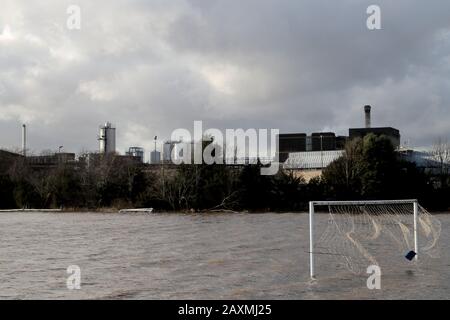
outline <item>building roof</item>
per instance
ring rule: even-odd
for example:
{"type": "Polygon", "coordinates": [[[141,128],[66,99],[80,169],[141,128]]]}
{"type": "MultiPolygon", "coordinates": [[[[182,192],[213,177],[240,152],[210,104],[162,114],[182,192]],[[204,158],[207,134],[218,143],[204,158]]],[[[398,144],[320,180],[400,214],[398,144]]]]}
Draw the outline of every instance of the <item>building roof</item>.
{"type": "MultiPolygon", "coordinates": [[[[302,169],[307,170],[322,169],[328,166],[329,164],[344,154],[344,150],[333,150],[331,151],[324,151],[296,152],[290,153],[283,167],[286,169],[302,169]]],[[[429,168],[435,168],[440,167],[440,163],[430,149],[418,148],[413,150],[409,149],[407,150],[403,149],[399,151],[400,156],[405,160],[415,163],[418,167],[429,168]]],[[[450,158],[444,161],[445,165],[450,165],[450,158]]]]}
{"type": "Polygon", "coordinates": [[[345,150],[333,150],[331,151],[317,151],[299,152],[289,153],[289,156],[285,163],[283,167],[286,169],[322,169],[328,166],[332,162],[342,156],[345,150]]]}
{"type": "Polygon", "coordinates": [[[23,157],[23,155],[17,153],[2,149],[0,149],[0,154],[5,156],[18,157],[23,157]]]}
{"type": "Polygon", "coordinates": [[[16,159],[22,158],[23,156],[19,154],[4,150],[1,150],[0,148],[0,173],[4,173],[5,172],[9,169],[16,159]]]}
{"type": "Polygon", "coordinates": [[[387,134],[399,136],[400,135],[400,131],[398,129],[390,127],[372,127],[368,128],[349,128],[349,136],[351,137],[354,135],[366,134],[370,133],[379,134],[387,134]]]}
{"type": "Polygon", "coordinates": [[[442,164],[438,157],[431,148],[415,148],[413,149],[401,149],[400,154],[403,159],[415,163],[418,167],[429,168],[439,168],[443,164],[449,167],[450,163],[450,157],[444,157],[442,160],[442,164]]]}

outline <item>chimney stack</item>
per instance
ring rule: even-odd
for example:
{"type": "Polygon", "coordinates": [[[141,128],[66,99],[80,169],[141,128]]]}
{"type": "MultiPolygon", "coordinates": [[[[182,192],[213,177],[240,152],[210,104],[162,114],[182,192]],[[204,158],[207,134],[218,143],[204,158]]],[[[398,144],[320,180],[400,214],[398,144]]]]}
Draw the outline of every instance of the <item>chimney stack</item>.
{"type": "Polygon", "coordinates": [[[366,105],[365,107],[364,105],[365,117],[365,127],[367,128],[371,128],[371,107],[370,105],[366,105]]]}
{"type": "Polygon", "coordinates": [[[24,123],[22,126],[22,153],[25,158],[26,156],[26,126],[24,123]]]}

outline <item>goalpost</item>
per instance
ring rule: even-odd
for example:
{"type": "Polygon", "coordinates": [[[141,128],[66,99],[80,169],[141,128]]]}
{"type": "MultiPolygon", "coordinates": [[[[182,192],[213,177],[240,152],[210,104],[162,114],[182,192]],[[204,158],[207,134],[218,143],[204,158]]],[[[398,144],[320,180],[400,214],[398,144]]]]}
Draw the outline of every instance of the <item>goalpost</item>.
{"type": "Polygon", "coordinates": [[[430,255],[431,250],[435,249],[440,233],[440,222],[429,214],[426,210],[419,205],[416,199],[409,200],[386,200],[364,201],[310,201],[309,208],[310,275],[313,280],[316,276],[315,263],[315,254],[326,254],[343,259],[348,268],[355,272],[364,265],[379,264],[370,249],[372,243],[383,236],[392,241],[402,251],[414,251],[414,258],[417,262],[419,250],[419,225],[423,235],[424,245],[421,250],[430,255]],[[315,213],[317,207],[328,207],[328,221],[326,229],[320,239],[315,239],[315,213]],[[317,241],[323,245],[324,252],[316,252],[317,241]]]}

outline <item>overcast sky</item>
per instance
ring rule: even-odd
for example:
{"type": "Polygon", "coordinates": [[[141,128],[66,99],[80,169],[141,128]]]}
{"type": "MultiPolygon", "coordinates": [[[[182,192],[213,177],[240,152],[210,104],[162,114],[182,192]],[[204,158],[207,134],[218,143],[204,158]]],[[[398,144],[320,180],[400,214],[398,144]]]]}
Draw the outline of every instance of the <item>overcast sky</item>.
{"type": "Polygon", "coordinates": [[[29,126],[29,148],[37,152],[63,145],[66,151],[97,150],[98,126],[106,121],[112,121],[117,127],[117,145],[120,153],[133,144],[151,149],[153,137],[168,138],[175,128],[192,128],[194,120],[203,120],[206,127],[225,128],[278,128],[282,132],[308,132],[330,130],[347,135],[348,127],[363,127],[363,105],[372,104],[372,126],[392,126],[401,130],[402,140],[416,146],[430,145],[439,136],[450,138],[450,1],[392,0],[381,1],[335,0],[98,0],[39,0],[2,0],[0,4],[0,148],[15,148],[21,145],[21,123],[29,126]],[[381,6],[382,30],[369,31],[366,26],[366,9],[371,3],[381,6]],[[81,7],[81,30],[69,30],[66,26],[67,8],[72,3],[81,7]]]}

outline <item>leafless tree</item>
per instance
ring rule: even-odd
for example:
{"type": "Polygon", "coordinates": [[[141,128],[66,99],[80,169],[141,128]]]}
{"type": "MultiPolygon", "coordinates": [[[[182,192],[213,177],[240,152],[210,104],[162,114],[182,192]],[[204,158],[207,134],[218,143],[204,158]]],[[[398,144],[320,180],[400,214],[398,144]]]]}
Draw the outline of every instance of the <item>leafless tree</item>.
{"type": "Polygon", "coordinates": [[[432,158],[435,163],[437,163],[438,169],[437,167],[441,180],[441,184],[444,185],[447,183],[449,177],[450,169],[450,146],[449,142],[445,139],[439,138],[434,144],[431,153],[432,158]]]}

